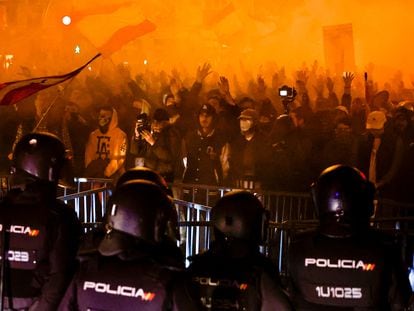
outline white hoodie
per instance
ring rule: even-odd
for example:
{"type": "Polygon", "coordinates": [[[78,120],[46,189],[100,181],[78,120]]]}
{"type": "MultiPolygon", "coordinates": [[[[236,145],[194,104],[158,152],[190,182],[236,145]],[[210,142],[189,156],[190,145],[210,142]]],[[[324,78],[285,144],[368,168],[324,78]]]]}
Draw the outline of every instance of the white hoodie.
{"type": "Polygon", "coordinates": [[[105,177],[110,177],[116,173],[123,174],[127,147],[127,136],[118,126],[118,119],[116,110],[114,109],[107,133],[103,134],[99,128],[90,133],[88,141],[86,145],[85,154],[85,167],[87,167],[91,161],[100,158],[105,159],[109,159],[110,161],[104,172],[105,177]]]}

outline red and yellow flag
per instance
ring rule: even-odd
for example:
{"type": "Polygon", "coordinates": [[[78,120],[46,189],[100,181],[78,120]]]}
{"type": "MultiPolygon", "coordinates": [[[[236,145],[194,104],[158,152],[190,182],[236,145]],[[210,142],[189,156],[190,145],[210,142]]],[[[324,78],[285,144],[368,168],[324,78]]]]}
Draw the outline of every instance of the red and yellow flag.
{"type": "Polygon", "coordinates": [[[85,64],[73,71],[63,75],[41,77],[9,82],[0,83],[0,106],[12,105],[42,90],[61,83],[76,76],[78,74],[87,66],[102,54],[98,54],[95,56],[85,64]]]}
{"type": "Polygon", "coordinates": [[[104,56],[108,56],[120,49],[126,44],[135,39],[149,33],[154,31],[156,28],[155,24],[148,20],[144,20],[144,21],[138,24],[134,25],[129,25],[121,28],[114,32],[110,38],[98,49],[104,56]]]}

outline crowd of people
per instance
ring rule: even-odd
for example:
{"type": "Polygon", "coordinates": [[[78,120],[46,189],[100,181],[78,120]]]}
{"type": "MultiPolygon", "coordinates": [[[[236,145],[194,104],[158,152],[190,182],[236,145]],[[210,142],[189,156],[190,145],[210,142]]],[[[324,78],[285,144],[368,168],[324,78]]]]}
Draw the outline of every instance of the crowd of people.
{"type": "Polygon", "coordinates": [[[282,69],[273,75],[272,87],[268,87],[263,76],[251,80],[246,90],[242,90],[235,76],[231,84],[229,79],[212,72],[211,66],[207,63],[197,68],[194,81],[174,71],[170,77],[165,72],[140,74],[133,79],[127,67],[123,65],[118,66],[116,88],[101,76],[88,75],[83,79],[76,79],[62,91],[46,90],[11,107],[0,107],[1,123],[1,141],[0,166],[3,172],[7,172],[11,153],[15,144],[22,135],[33,130],[50,132],[58,135],[69,148],[77,176],[111,178],[116,179],[128,168],[143,166],[155,170],[170,183],[175,182],[267,190],[299,192],[307,191],[308,185],[321,169],[337,163],[352,165],[363,171],[376,186],[381,196],[410,203],[413,190],[414,166],[412,159],[414,148],[414,92],[395,79],[392,84],[386,83],[383,89],[368,79],[362,82],[349,72],[338,78],[320,74],[322,69],[315,67],[298,71],[293,79],[294,95],[285,97],[278,94],[278,87],[291,82],[282,69]],[[215,84],[211,82],[216,75],[215,84]]]}

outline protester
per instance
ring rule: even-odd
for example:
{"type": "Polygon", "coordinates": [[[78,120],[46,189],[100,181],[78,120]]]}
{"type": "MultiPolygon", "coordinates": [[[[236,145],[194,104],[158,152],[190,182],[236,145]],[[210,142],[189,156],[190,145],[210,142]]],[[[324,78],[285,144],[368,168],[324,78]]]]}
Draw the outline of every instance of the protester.
{"type": "Polygon", "coordinates": [[[235,187],[249,189],[260,189],[264,180],[266,165],[266,157],[269,153],[267,142],[263,133],[259,131],[258,124],[258,114],[255,109],[250,108],[243,111],[238,118],[240,123],[240,134],[230,143],[230,159],[229,178],[231,178],[231,182],[235,187]]]}
{"type": "Polygon", "coordinates": [[[179,156],[181,143],[181,137],[179,132],[169,121],[169,116],[166,110],[162,108],[159,108],[154,111],[151,122],[151,128],[146,128],[142,129],[141,134],[145,142],[141,146],[144,159],[143,167],[144,166],[151,169],[158,173],[169,183],[173,182],[181,167],[179,156]]]}
{"type": "Polygon", "coordinates": [[[116,110],[108,106],[104,106],[99,109],[98,122],[98,128],[91,133],[90,134],[85,150],[85,174],[87,177],[110,178],[117,178],[124,172],[125,168],[124,168],[127,146],[126,135],[118,126],[118,120],[116,110]]]}
{"type": "Polygon", "coordinates": [[[387,118],[384,112],[380,111],[373,111],[368,115],[366,123],[367,133],[360,137],[358,142],[356,163],[355,164],[374,184],[383,197],[393,198],[392,187],[392,183],[395,179],[396,175],[399,170],[403,156],[403,144],[402,140],[394,131],[391,127],[386,127],[387,118]]]}

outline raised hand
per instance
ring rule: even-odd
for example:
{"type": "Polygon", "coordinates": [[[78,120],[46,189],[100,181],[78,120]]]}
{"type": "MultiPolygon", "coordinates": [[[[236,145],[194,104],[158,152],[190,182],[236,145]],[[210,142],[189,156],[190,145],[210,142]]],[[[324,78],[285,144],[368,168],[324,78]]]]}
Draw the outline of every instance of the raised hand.
{"type": "Polygon", "coordinates": [[[272,77],[272,88],[276,90],[280,87],[284,80],[285,82],[286,78],[285,69],[283,66],[279,71],[274,73],[272,77]]]}
{"type": "Polygon", "coordinates": [[[267,87],[263,77],[260,75],[258,75],[257,78],[257,89],[259,93],[261,92],[265,92],[265,91],[267,87]]]}
{"type": "Polygon", "coordinates": [[[260,99],[264,99],[266,96],[266,89],[267,87],[263,77],[259,75],[257,77],[257,94],[259,98],[260,99]]]}
{"type": "Polygon", "coordinates": [[[230,92],[230,88],[229,83],[227,78],[223,76],[220,76],[218,84],[219,91],[220,93],[228,104],[234,106],[236,105],[236,103],[232,97],[230,92]]]}
{"type": "Polygon", "coordinates": [[[351,72],[344,72],[343,76],[344,86],[346,88],[351,88],[352,82],[354,78],[354,74],[351,72]]]}
{"type": "Polygon", "coordinates": [[[307,82],[309,78],[308,71],[306,70],[300,70],[296,72],[297,81],[301,81],[306,87],[307,82]]]}
{"type": "Polygon", "coordinates": [[[317,79],[316,83],[313,87],[315,91],[318,98],[323,98],[324,86],[324,82],[322,78],[318,78],[320,79],[317,79]]]}
{"type": "Polygon", "coordinates": [[[220,76],[219,80],[218,85],[219,90],[222,95],[223,96],[225,97],[230,95],[230,88],[229,83],[227,78],[223,76],[220,76]]]}
{"type": "Polygon", "coordinates": [[[317,60],[315,60],[312,65],[311,70],[312,74],[315,75],[316,75],[319,68],[319,64],[317,60]]]}
{"type": "Polygon", "coordinates": [[[175,96],[177,96],[182,87],[182,85],[181,81],[175,78],[172,78],[170,82],[170,89],[171,93],[175,96]]]}
{"type": "Polygon", "coordinates": [[[298,90],[299,93],[301,94],[306,93],[306,85],[309,78],[309,76],[307,70],[301,70],[296,72],[296,76],[297,78],[296,83],[298,90]]]}
{"type": "Polygon", "coordinates": [[[205,63],[201,66],[198,66],[196,74],[196,81],[200,83],[202,83],[207,76],[212,72],[211,69],[211,64],[207,63],[205,63]]]}
{"type": "Polygon", "coordinates": [[[326,81],[326,85],[329,92],[330,93],[332,93],[334,88],[334,82],[332,78],[328,77],[327,77],[326,81]]]}
{"type": "Polygon", "coordinates": [[[179,73],[177,69],[178,68],[173,68],[171,71],[171,79],[181,80],[180,77],[179,73]]]}

